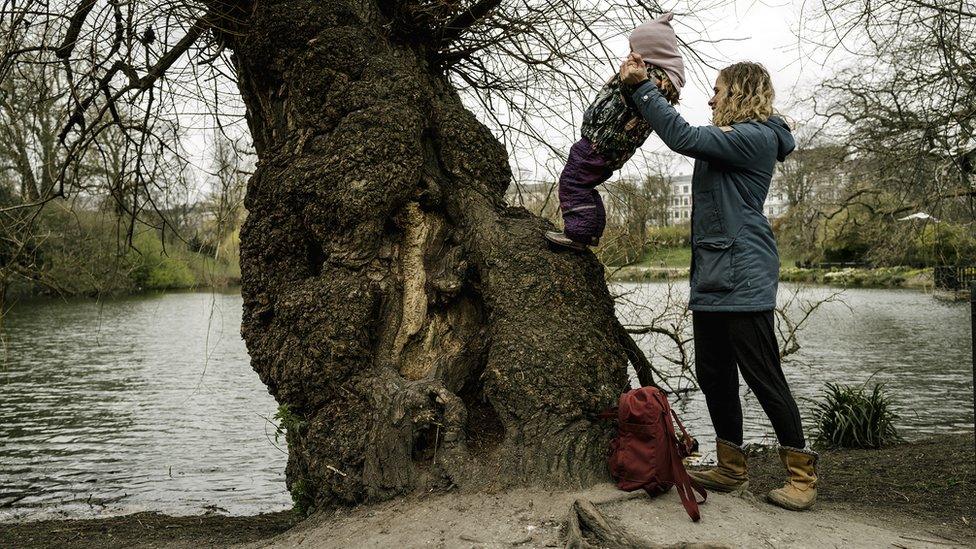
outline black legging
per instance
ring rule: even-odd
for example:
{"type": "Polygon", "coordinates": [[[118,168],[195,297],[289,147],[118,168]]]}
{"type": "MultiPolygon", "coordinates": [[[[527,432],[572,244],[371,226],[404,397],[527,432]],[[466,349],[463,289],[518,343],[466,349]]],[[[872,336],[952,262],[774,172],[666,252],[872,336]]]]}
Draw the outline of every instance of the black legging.
{"type": "Polygon", "coordinates": [[[774,315],[772,311],[758,312],[706,312],[694,311],[693,316],[694,338],[698,382],[705,396],[708,409],[716,434],[720,438],[741,446],[743,439],[743,425],[737,366],[771,422],[781,445],[802,448],[805,444],[799,412],[781,368],[777,338],[774,329],[774,315]]]}

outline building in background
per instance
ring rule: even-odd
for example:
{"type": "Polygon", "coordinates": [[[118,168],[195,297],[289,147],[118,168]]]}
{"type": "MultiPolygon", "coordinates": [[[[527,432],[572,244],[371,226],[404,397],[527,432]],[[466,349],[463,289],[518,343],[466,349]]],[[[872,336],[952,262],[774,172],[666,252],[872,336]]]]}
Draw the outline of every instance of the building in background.
{"type": "Polygon", "coordinates": [[[672,178],[672,191],[670,207],[668,208],[670,225],[673,225],[690,222],[692,208],[691,175],[679,175],[672,178]]]}
{"type": "MultiPolygon", "coordinates": [[[[673,191],[669,210],[670,225],[690,222],[693,196],[691,190],[691,175],[681,175],[673,177],[672,184],[673,191]]],[[[785,214],[789,206],[786,193],[782,185],[782,178],[778,169],[773,178],[772,184],[764,205],[764,212],[771,221],[785,214]]]]}
{"type": "MultiPolygon", "coordinates": [[[[658,191],[645,193],[644,200],[663,201],[666,205],[664,215],[652,215],[648,217],[649,224],[656,226],[689,223],[691,219],[693,196],[691,175],[676,175],[668,178],[671,192],[665,195],[658,191]]],[[[525,207],[534,213],[556,220],[558,216],[558,190],[555,182],[531,182],[511,185],[505,196],[509,204],[525,207]]],[[[621,178],[602,185],[598,188],[607,210],[608,221],[622,221],[633,208],[633,187],[648,186],[648,181],[641,182],[632,178],[621,178]]],[[[784,171],[777,168],[762,211],[771,221],[781,217],[790,209],[790,175],[784,175],[784,171]]],[[[812,178],[802,174],[804,185],[815,187],[818,194],[823,194],[825,199],[834,198],[839,194],[838,190],[846,180],[845,176],[832,173],[812,178]]]]}
{"type": "Polygon", "coordinates": [[[780,170],[776,170],[773,177],[769,191],[764,204],[764,212],[769,220],[774,220],[784,215],[789,208],[789,203],[780,170]]]}

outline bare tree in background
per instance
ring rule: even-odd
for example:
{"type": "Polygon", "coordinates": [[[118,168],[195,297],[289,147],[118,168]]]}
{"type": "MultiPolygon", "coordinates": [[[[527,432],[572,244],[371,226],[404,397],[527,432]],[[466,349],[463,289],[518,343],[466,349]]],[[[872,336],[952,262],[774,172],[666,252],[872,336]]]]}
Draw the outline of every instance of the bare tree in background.
{"type": "MultiPolygon", "coordinates": [[[[57,104],[68,95],[62,79],[54,68],[45,65],[25,64],[4,74],[0,84],[0,185],[2,189],[0,197],[0,323],[6,311],[6,297],[10,283],[19,278],[44,283],[40,273],[37,249],[45,236],[39,222],[40,209],[32,206],[49,201],[56,193],[56,171],[62,162],[63,152],[57,146],[57,132],[64,122],[63,112],[57,104]]],[[[72,171],[63,175],[63,179],[70,182],[75,180],[80,167],[76,165],[72,171]]]]}
{"type": "MultiPolygon", "coordinates": [[[[66,225],[82,223],[63,212],[83,213],[86,220],[101,209],[112,213],[117,226],[118,256],[130,245],[137,223],[165,231],[171,207],[186,196],[173,196],[174,191],[186,190],[181,173],[185,165],[179,150],[180,133],[174,121],[135,115],[135,111],[124,104],[114,105],[101,123],[88,124],[83,141],[67,144],[66,128],[85,122],[75,112],[81,90],[74,86],[74,72],[65,70],[51,44],[59,39],[58,22],[24,4],[5,3],[0,23],[0,34],[3,38],[0,62],[0,184],[4,185],[0,211],[0,302],[6,296],[10,285],[19,281],[57,295],[66,289],[49,275],[54,260],[70,261],[73,266],[59,265],[60,270],[80,269],[78,278],[96,279],[95,273],[85,273],[84,258],[73,258],[69,245],[59,241],[84,233],[66,225]],[[134,140],[133,128],[141,128],[155,139],[134,140]],[[43,254],[45,246],[58,250],[57,254],[43,254]]],[[[0,321],[7,310],[0,305],[0,321]]]]}
{"type": "Polygon", "coordinates": [[[557,103],[593,79],[593,51],[612,57],[604,43],[661,10],[654,3],[480,0],[456,2],[369,0],[318,0],[155,2],[92,0],[64,3],[4,1],[4,42],[0,76],[26,63],[54,64],[63,72],[72,99],[58,136],[66,151],[57,171],[56,194],[67,194],[66,176],[109,126],[124,129],[137,163],[128,171],[136,185],[148,182],[150,160],[168,141],[151,124],[199,104],[202,111],[242,103],[258,160],[244,200],[249,214],[241,232],[243,333],[254,368],[289,416],[287,485],[303,505],[376,500],[428,488],[503,486],[524,483],[586,484],[604,478],[609,426],[596,417],[627,386],[626,365],[632,361],[644,383],[652,382],[645,358],[616,318],[601,266],[593,255],[548,251],[541,234],[552,225],[503,201],[511,176],[506,148],[490,128],[506,139],[539,134],[524,120],[539,115],[558,121],[557,103]],[[475,103],[483,121],[464,105],[475,103]]]}
{"type": "Polygon", "coordinates": [[[209,241],[214,259],[219,259],[221,249],[226,247],[226,242],[230,236],[238,230],[242,220],[244,195],[248,173],[242,148],[238,142],[218,133],[215,137],[215,143],[212,152],[212,187],[205,201],[205,206],[211,218],[212,226],[209,241]]]}
{"type": "MultiPolygon", "coordinates": [[[[963,223],[973,235],[976,210],[974,183],[961,167],[959,159],[976,147],[976,12],[970,4],[946,0],[883,0],[879,2],[859,0],[826,0],[813,36],[823,47],[843,49],[856,60],[842,73],[823,82],[817,97],[817,113],[839,124],[843,142],[856,157],[855,186],[843,200],[870,218],[888,223],[878,236],[897,235],[882,244],[893,246],[902,245],[908,240],[903,232],[911,226],[896,226],[896,217],[922,210],[946,221],[963,223]]],[[[841,210],[845,224],[861,225],[863,217],[841,210]]]]}
{"type": "Polygon", "coordinates": [[[825,218],[832,215],[842,206],[841,199],[850,197],[852,173],[852,167],[846,147],[827,143],[821,143],[809,138],[805,139],[801,132],[796,150],[782,163],[777,166],[779,173],[771,192],[782,193],[786,206],[786,212],[775,221],[778,245],[807,260],[818,260],[822,257],[825,232],[822,228],[825,218]]]}
{"type": "MultiPolygon", "coordinates": [[[[635,335],[640,345],[646,352],[659,359],[652,368],[655,375],[670,392],[681,395],[698,389],[697,375],[694,368],[695,360],[692,312],[688,307],[688,296],[684,281],[669,280],[665,283],[639,286],[623,285],[615,287],[621,316],[629,333],[635,335]]],[[[781,360],[785,362],[797,360],[802,346],[802,332],[819,312],[832,304],[839,304],[849,308],[843,298],[843,290],[825,292],[797,287],[780,289],[781,298],[775,310],[777,338],[781,360]]]]}
{"type": "Polygon", "coordinates": [[[607,227],[597,253],[604,265],[625,266],[641,260],[648,247],[659,243],[652,242],[648,228],[668,225],[668,209],[673,193],[671,182],[673,177],[671,164],[666,155],[652,154],[644,155],[645,163],[632,161],[632,166],[640,168],[641,177],[626,175],[604,185],[605,201],[608,219],[607,227]]]}

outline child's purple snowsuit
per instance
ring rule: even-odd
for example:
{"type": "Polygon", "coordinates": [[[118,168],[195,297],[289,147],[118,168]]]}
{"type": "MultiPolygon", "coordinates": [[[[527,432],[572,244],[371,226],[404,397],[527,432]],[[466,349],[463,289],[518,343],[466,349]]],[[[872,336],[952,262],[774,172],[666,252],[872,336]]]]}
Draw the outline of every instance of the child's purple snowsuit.
{"type": "Polygon", "coordinates": [[[606,159],[595,150],[590,140],[584,137],[572,146],[567,162],[560,176],[558,189],[560,205],[564,222],[564,234],[573,241],[588,245],[597,245],[606,225],[606,213],[604,205],[596,187],[609,179],[613,172],[608,166],[606,159]]]}
{"type": "MultiPolygon", "coordinates": [[[[559,181],[559,196],[564,224],[564,234],[576,243],[594,246],[598,244],[606,225],[606,212],[602,201],[595,187],[605,182],[630,159],[652,132],[650,125],[625,102],[624,93],[630,93],[630,88],[620,83],[619,76],[615,76],[602,87],[593,102],[584,113],[580,131],[582,139],[573,145],[559,181]]],[[[650,73],[660,80],[669,78],[661,68],[649,67],[650,73]]]]}

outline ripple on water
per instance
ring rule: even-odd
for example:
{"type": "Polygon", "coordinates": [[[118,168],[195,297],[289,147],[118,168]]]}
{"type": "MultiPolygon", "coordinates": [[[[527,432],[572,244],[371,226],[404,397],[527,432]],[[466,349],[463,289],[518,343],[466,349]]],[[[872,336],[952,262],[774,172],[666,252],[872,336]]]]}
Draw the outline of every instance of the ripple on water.
{"type": "Polygon", "coordinates": [[[0,517],[88,516],[145,510],[181,514],[201,512],[206,505],[217,505],[235,514],[266,512],[290,507],[290,498],[284,488],[285,455],[268,441],[266,422],[277,406],[250,367],[240,333],[241,296],[194,293],[140,297],[100,302],[34,302],[15,308],[7,319],[8,354],[6,366],[0,370],[0,408],[5,412],[0,427],[0,504],[25,496],[3,510],[0,517]]]}

